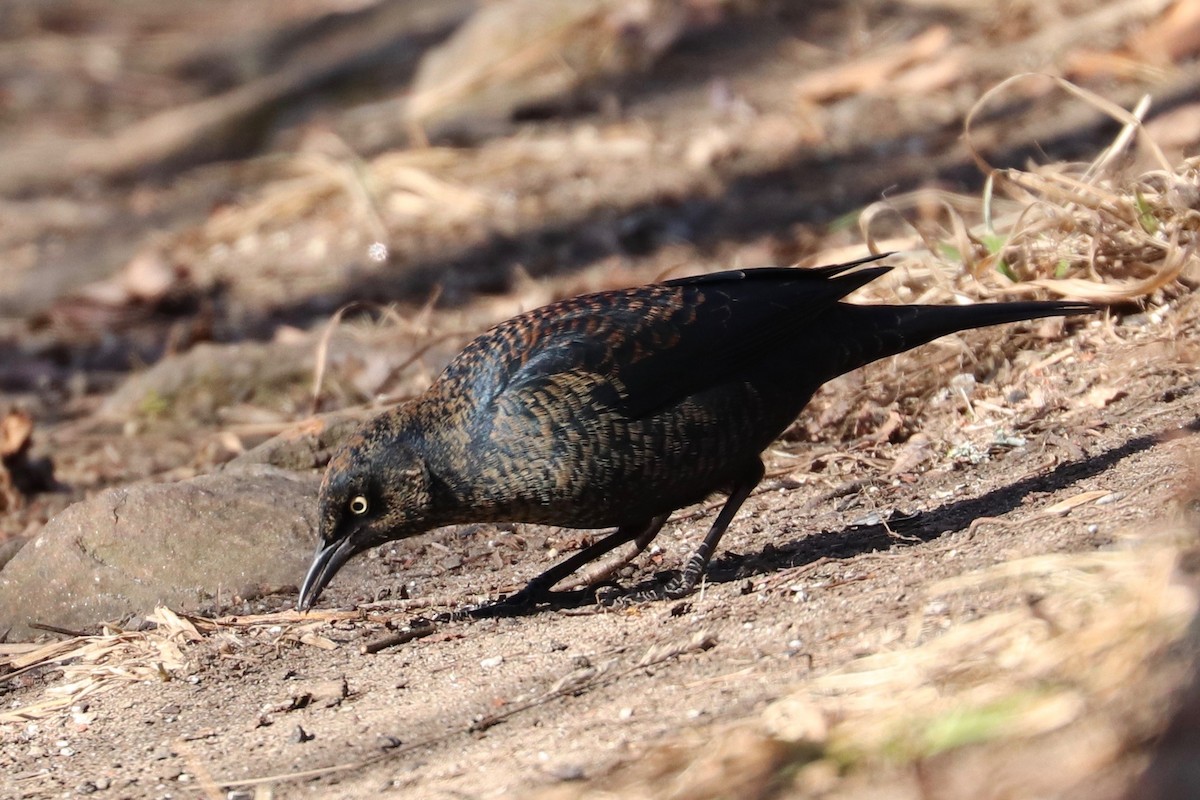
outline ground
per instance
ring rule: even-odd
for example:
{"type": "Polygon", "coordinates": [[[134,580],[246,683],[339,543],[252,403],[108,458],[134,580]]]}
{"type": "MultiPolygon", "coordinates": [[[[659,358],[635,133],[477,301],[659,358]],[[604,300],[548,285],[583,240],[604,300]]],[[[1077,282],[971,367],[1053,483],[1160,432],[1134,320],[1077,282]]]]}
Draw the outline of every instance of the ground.
{"type": "MultiPolygon", "coordinates": [[[[1088,319],[964,334],[833,382],[766,456],[768,476],[735,520],[701,590],[687,599],[611,608],[588,603],[507,618],[422,625],[422,619],[511,592],[592,534],[530,526],[465,526],[380,548],[341,571],[310,616],[296,615],[288,586],[205,609],[219,623],[167,614],[125,638],[77,640],[112,655],[0,675],[0,695],[9,713],[66,697],[56,712],[4,719],[0,796],[417,797],[1180,797],[1163,743],[1193,670],[1195,583],[1196,298],[1189,271],[1088,319]],[[418,635],[384,648],[376,644],[415,625],[418,635]]],[[[29,228],[0,231],[14,281],[0,294],[3,400],[33,413],[37,454],[52,456],[60,491],[32,495],[0,517],[3,535],[29,537],[66,504],[107,487],[204,473],[318,410],[377,407],[421,389],[467,337],[517,310],[576,292],[737,265],[862,255],[866,246],[852,223],[861,207],[890,195],[929,242],[951,228],[939,209],[982,194],[984,184],[961,136],[966,115],[990,86],[1020,70],[1053,70],[1126,107],[1150,91],[1167,111],[1187,110],[1197,70],[1185,46],[1156,66],[1137,47],[1139,30],[1172,31],[1169,4],[920,4],[737,4],[691,30],[645,72],[592,86],[567,107],[526,113],[498,133],[469,132],[462,147],[366,152],[341,105],[369,89],[325,83],[259,137],[292,159],[262,157],[44,186],[0,159],[10,207],[29,228]],[[188,351],[237,364],[244,340],[303,353],[300,370],[251,368],[234,386],[127,392],[147,363],[179,363],[188,351]],[[311,403],[311,365],[332,312],[349,299],[397,304],[389,317],[345,324],[318,403],[311,403]],[[818,91],[800,79],[828,66],[859,64],[868,77],[825,74],[818,91]],[[391,255],[375,262],[366,247],[382,237],[391,255]],[[331,129],[364,160],[349,158],[327,134],[331,129]],[[852,88],[824,93],[840,77],[852,88]]],[[[1044,78],[1032,78],[978,114],[971,141],[1000,167],[1098,157],[1120,126],[1044,78]]],[[[190,21],[101,14],[80,3],[77,23],[31,22],[30,54],[66,35],[103,51],[160,26],[159,43],[176,41],[190,21]]],[[[93,99],[25,122],[70,131],[98,107],[106,133],[171,93],[135,71],[125,82],[94,78],[93,99]]],[[[719,500],[676,514],[649,552],[619,577],[628,586],[681,566],[716,514],[719,500]]],[[[978,298],[993,285],[963,275],[926,281],[911,258],[903,282],[886,289],[904,300],[978,298]]],[[[922,238],[885,220],[869,233],[891,247],[916,249],[922,238]]],[[[1190,181],[1187,139],[1163,147],[1190,181]]],[[[1121,165],[1131,175],[1156,167],[1140,149],[1121,165]]],[[[20,86],[36,97],[41,73],[29,66],[20,86]]]]}

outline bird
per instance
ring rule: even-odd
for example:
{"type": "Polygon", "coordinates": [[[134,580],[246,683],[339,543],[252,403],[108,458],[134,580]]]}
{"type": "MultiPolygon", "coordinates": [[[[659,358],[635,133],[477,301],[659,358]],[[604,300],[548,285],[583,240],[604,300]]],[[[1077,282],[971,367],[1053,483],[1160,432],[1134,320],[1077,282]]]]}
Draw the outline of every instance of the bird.
{"type": "Polygon", "coordinates": [[[1097,305],[1069,300],[942,305],[854,304],[843,298],[893,269],[875,262],[887,254],[816,268],[764,267],[725,271],[566,298],[502,322],[471,341],[421,395],[382,412],[350,434],[331,455],[318,493],[318,546],[299,593],[297,609],[309,611],[333,576],[356,554],[390,541],[406,539],[444,526],[473,523],[529,523],[579,529],[615,529],[530,580],[522,589],[491,605],[524,610],[555,599],[555,584],[625,543],[635,542],[633,557],[650,543],[674,511],[723,493],[727,498],[705,536],[677,576],[652,591],[653,598],[680,598],[694,591],[731,520],[764,476],[762,453],[794,421],[821,384],[868,363],[969,328],[1099,311],[1097,305]]]}

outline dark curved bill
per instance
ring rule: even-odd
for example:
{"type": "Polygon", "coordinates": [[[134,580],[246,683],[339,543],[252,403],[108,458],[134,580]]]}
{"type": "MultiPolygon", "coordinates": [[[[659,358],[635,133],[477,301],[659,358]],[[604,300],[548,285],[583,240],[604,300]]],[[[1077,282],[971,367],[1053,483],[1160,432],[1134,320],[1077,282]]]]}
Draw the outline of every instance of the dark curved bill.
{"type": "Polygon", "coordinates": [[[324,588],[341,567],[355,554],[356,550],[351,542],[350,537],[346,537],[335,542],[318,548],[301,587],[297,604],[298,610],[305,611],[312,607],[324,588]]]}

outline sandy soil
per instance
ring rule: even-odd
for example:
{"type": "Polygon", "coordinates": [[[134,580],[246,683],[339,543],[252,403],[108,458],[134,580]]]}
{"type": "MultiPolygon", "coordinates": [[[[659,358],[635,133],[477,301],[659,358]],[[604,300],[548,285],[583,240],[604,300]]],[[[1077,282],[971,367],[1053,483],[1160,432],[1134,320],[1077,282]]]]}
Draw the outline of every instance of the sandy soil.
{"type": "MultiPolygon", "coordinates": [[[[1107,550],[1161,517],[1191,464],[1200,403],[1188,372],[1195,336],[1170,341],[1144,330],[1088,328],[1033,354],[1071,353],[1047,368],[1018,375],[1021,390],[1042,387],[1048,407],[1036,410],[1005,402],[1014,384],[979,385],[974,416],[949,393],[931,400],[920,429],[935,441],[928,472],[887,474],[906,446],[884,443],[830,455],[824,471],[791,470],[783,451],[770,460],[773,473],[737,520],[703,590],[690,599],[611,610],[589,605],[510,618],[443,625],[433,635],[368,655],[360,648],[390,634],[387,625],[353,615],[312,627],[334,650],[280,640],[281,628],[231,626],[186,647],[184,679],[127,684],[80,703],[74,716],[29,725],[4,747],[6,796],[37,797],[107,785],[113,796],[188,796],[206,779],[228,787],[269,777],[275,796],[364,797],[386,790],[417,797],[515,797],[535,787],[596,776],[615,763],[638,760],[648,747],[689,731],[714,736],[718,725],[754,715],[791,688],[863,656],[907,648],[1028,599],[993,586],[931,601],[926,590],[937,581],[1028,556],[1107,550]],[[1131,377],[1125,395],[1100,409],[1080,402],[1111,368],[1131,377]],[[1109,505],[1089,503],[1064,516],[1042,513],[1056,502],[1094,490],[1120,500],[1109,505]],[[890,535],[871,515],[912,517],[890,535]],[[952,445],[983,458],[974,464],[946,457],[952,445]],[[994,446],[1001,432],[1025,439],[1020,447],[994,446]],[[329,772],[321,778],[288,779],[312,770],[329,772]]],[[[581,540],[578,532],[476,526],[385,548],[343,571],[323,599],[323,607],[359,608],[398,626],[517,586],[581,540]]],[[[712,515],[687,511],[666,527],[653,554],[625,582],[650,580],[654,570],[679,567],[712,515]]],[[[56,685],[53,671],[22,680],[9,699],[23,702],[56,685]]],[[[1165,719],[1167,687],[1137,689],[1149,719],[1165,719]]],[[[914,797],[911,781],[874,787],[881,796],[914,797]]],[[[1170,313],[1181,331],[1191,330],[1197,304],[1170,313]]],[[[281,596],[251,610],[284,609],[292,598],[281,596]]],[[[784,444],[788,456],[811,448],[784,444]]]]}
{"type": "MultiPolygon", "coordinates": [[[[1013,582],[935,591],[944,581],[1045,554],[1119,553],[1162,530],[1190,500],[1200,402],[1194,378],[1200,306],[1184,285],[1153,297],[1150,310],[1025,333],[982,331],[877,365],[828,387],[768,457],[769,476],[735,521],[701,591],[686,600],[612,609],[586,604],[510,618],[440,624],[433,633],[371,653],[369,645],[434,615],[511,591],[592,535],[530,526],[468,526],[385,547],[343,569],[309,619],[287,618],[294,590],[220,605],[221,626],[177,641],[179,662],[156,680],[113,681],[59,713],[5,727],[0,745],[0,797],[445,797],[596,796],[611,784],[620,796],[1081,797],[1124,797],[1148,763],[1188,678],[1194,643],[1176,631],[1164,651],[1148,653],[1141,679],[1089,699],[1063,722],[1022,738],[994,737],[939,757],[848,759],[826,774],[799,769],[808,758],[753,738],[723,762],[725,751],[772,703],[871,656],[905,653],[980,621],[1038,608],[1042,597],[1013,582]],[[1075,751],[1107,754],[1084,766],[1058,757],[1075,751]],[[621,781],[640,767],[641,795],[621,781]],[[736,783],[737,772],[768,776],[751,786],[736,783]]],[[[290,173],[269,163],[208,165],[140,185],[74,187],[50,198],[11,197],[12,208],[49,214],[27,239],[4,239],[5,252],[40,247],[3,293],[4,399],[35,410],[40,448],[51,450],[64,491],[40,496],[0,518],[4,536],[29,536],[73,499],[109,486],[202,473],[307,413],[308,385],[298,384],[202,417],[185,403],[125,420],[98,420],[97,410],[141,361],[171,358],[199,341],[281,340],[322,324],[348,298],[395,302],[409,322],[401,349],[424,331],[449,332],[401,387],[416,390],[464,336],[514,311],[563,294],[648,280],[663,272],[792,260],[840,246],[863,247],[843,216],[899,187],[980,185],[959,139],[964,114],[989,84],[1012,72],[1002,53],[1038,30],[1059,30],[1064,44],[1040,54],[1059,68],[1083,48],[1119,47],[1126,32],[1094,17],[1124,4],[1025,5],[1009,16],[968,4],[825,4],[803,14],[774,7],[687,38],[644,78],[626,81],[565,116],[534,117],[509,132],[422,165],[460,193],[391,224],[394,259],[379,267],[363,254],[372,234],[352,206],[305,195],[302,212],[263,200],[290,173]],[[915,95],[880,88],[844,98],[796,101],[796,77],[833,61],[853,61],[943,23],[988,66],[915,95]],[[83,290],[121,283],[136,252],[158,254],[181,279],[152,303],[83,290]],[[68,232],[56,246],[43,239],[57,225],[68,232]],[[421,310],[436,285],[440,305],[421,310]]],[[[997,162],[1095,155],[1116,128],[1065,96],[1036,90],[978,123],[997,162]]],[[[715,514],[715,502],[676,514],[649,552],[619,578],[633,586],[681,565],[715,514]]],[[[1088,85],[1122,101],[1156,87],[1182,106],[1192,65],[1182,56],[1171,78],[1101,74],[1088,85]]],[[[0,680],[0,698],[10,709],[78,690],[58,668],[45,668],[0,680]]],[[[317,122],[272,131],[285,144],[317,122]]],[[[348,406],[372,396],[374,387],[330,400],[348,406]]],[[[844,716],[821,707],[822,725],[844,716]]]]}

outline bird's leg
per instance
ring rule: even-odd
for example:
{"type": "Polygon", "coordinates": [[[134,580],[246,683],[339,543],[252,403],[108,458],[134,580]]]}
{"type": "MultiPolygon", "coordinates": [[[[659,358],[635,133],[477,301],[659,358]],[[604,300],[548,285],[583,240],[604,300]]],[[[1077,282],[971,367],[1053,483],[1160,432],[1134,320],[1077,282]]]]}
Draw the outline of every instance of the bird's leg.
{"type": "Polygon", "coordinates": [[[629,541],[637,542],[639,547],[635,554],[645,548],[662,527],[668,515],[664,514],[643,523],[622,526],[530,580],[523,589],[504,599],[472,610],[468,613],[474,617],[495,616],[530,608],[539,601],[549,599],[554,593],[550,591],[558,582],[576,571],[581,567],[629,541]]]}
{"type": "Polygon", "coordinates": [[[701,544],[687,562],[678,578],[649,591],[636,594],[629,598],[634,600],[677,599],[690,594],[701,580],[722,536],[735,515],[756,486],[760,483],[765,473],[761,460],[757,460],[751,470],[732,486],[728,498],[701,544]]]}
{"type": "Polygon", "coordinates": [[[634,548],[627,554],[614,559],[598,566],[580,578],[579,584],[588,587],[600,584],[608,580],[614,574],[637,558],[648,546],[661,530],[670,515],[669,512],[653,518],[640,534],[634,540],[634,548]]]}

